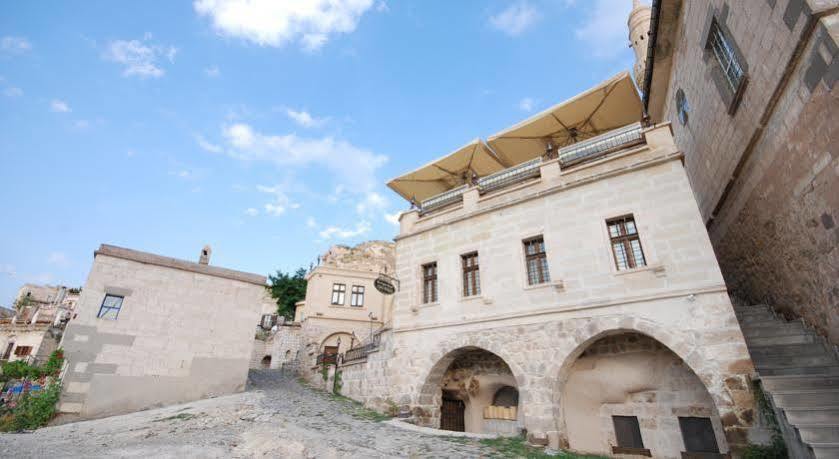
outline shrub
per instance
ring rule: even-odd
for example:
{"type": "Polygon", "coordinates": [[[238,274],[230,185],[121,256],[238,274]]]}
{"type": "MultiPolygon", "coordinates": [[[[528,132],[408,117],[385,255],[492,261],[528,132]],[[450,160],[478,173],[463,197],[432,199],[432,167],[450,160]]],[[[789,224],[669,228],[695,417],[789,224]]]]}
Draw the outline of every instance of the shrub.
{"type": "Polygon", "coordinates": [[[59,382],[50,377],[50,382],[47,387],[38,393],[27,392],[21,396],[16,405],[9,414],[0,419],[0,430],[5,431],[18,431],[35,429],[45,425],[55,415],[56,405],[59,399],[61,386],[59,382]]]}

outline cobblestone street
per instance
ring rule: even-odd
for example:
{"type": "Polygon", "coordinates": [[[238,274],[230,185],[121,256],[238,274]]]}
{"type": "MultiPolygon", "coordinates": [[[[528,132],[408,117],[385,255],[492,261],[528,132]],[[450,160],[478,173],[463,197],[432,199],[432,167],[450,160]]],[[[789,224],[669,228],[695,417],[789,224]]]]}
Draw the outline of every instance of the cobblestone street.
{"type": "Polygon", "coordinates": [[[427,435],[392,426],[355,404],[303,386],[296,379],[273,370],[251,372],[249,389],[243,393],[109,418],[44,428],[34,432],[17,434],[0,434],[0,457],[28,458],[33,457],[295,457],[485,457],[495,454],[493,450],[472,439],[427,435]]]}

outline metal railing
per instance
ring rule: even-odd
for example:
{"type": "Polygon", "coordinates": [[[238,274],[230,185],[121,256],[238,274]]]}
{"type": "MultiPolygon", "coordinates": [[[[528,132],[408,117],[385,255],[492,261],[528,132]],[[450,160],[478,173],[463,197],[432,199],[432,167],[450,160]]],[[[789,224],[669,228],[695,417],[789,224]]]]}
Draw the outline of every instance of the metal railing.
{"type": "Polygon", "coordinates": [[[421,202],[420,207],[423,214],[434,210],[462,200],[462,196],[468,187],[465,185],[461,185],[461,186],[431,197],[421,202]]]}
{"type": "Polygon", "coordinates": [[[337,364],[337,354],[328,354],[322,353],[317,356],[316,361],[316,365],[326,365],[333,364],[331,365],[337,364]]]}
{"type": "Polygon", "coordinates": [[[477,182],[479,188],[481,192],[486,192],[502,188],[532,178],[540,176],[540,167],[543,159],[539,157],[481,178],[477,182]]]}
{"type": "Polygon", "coordinates": [[[635,123],[574,144],[560,149],[558,153],[559,162],[561,167],[565,167],[582,162],[590,160],[607,153],[620,149],[625,148],[631,144],[641,143],[643,141],[642,128],[640,123],[635,123]]]}
{"type": "Polygon", "coordinates": [[[342,358],[342,363],[350,362],[366,358],[369,354],[377,350],[380,344],[381,334],[375,334],[369,342],[355,348],[353,348],[345,352],[342,358]]]}

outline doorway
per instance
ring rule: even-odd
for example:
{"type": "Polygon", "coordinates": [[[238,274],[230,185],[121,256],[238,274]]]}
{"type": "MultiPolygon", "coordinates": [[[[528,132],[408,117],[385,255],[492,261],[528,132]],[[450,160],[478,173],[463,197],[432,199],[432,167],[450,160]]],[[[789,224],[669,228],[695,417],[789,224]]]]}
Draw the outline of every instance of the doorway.
{"type": "Polygon", "coordinates": [[[445,430],[465,432],[465,405],[463,401],[458,399],[449,391],[444,390],[442,399],[440,429],[445,430]]]}

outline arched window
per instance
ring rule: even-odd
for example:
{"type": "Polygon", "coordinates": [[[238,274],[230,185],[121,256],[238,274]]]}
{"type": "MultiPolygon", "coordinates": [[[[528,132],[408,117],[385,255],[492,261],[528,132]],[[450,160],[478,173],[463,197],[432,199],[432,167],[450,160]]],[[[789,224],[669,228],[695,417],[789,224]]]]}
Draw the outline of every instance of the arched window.
{"type": "Polygon", "coordinates": [[[271,362],[272,359],[270,355],[266,355],[262,358],[261,363],[262,367],[265,368],[270,368],[271,362]]]}
{"type": "Polygon", "coordinates": [[[504,386],[497,391],[494,396],[492,406],[517,407],[518,405],[519,394],[517,389],[511,386],[504,386]]]}
{"type": "Polygon", "coordinates": [[[676,100],[678,116],[679,120],[682,125],[686,125],[688,121],[688,114],[690,110],[690,107],[687,100],[683,90],[678,88],[676,95],[676,100]]]}

